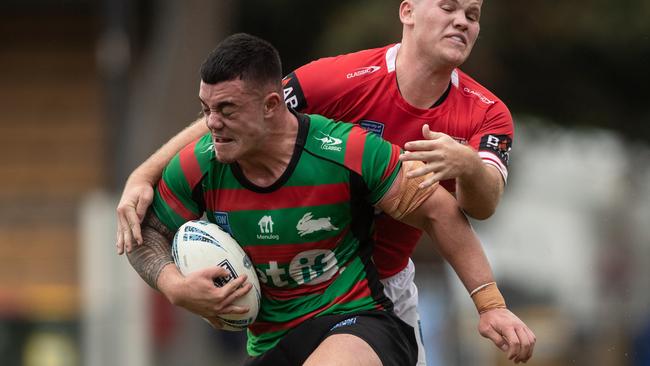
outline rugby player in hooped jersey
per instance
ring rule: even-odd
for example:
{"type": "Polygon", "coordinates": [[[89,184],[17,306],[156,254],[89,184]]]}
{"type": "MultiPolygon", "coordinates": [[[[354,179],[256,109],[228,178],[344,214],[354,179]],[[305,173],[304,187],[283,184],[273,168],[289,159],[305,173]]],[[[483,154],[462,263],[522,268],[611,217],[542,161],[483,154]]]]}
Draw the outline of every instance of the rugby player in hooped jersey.
{"type": "MultiPolygon", "coordinates": [[[[512,118],[506,106],[495,96],[457,68],[469,55],[478,35],[482,2],[478,0],[406,0],[401,3],[399,13],[403,26],[403,38],[400,44],[315,61],[296,70],[284,79],[284,94],[286,102],[300,111],[321,114],[334,119],[354,122],[407,149],[400,159],[426,161],[426,165],[407,174],[413,178],[432,172],[421,184],[426,186],[436,181],[442,181],[443,186],[456,194],[459,204],[468,215],[482,220],[493,213],[501,196],[507,177],[508,156],[513,136],[512,118]]],[[[409,257],[420,236],[420,231],[396,221],[385,214],[377,217],[377,238],[373,256],[387,294],[395,304],[395,311],[404,321],[418,328],[417,289],[413,283],[414,269],[409,257]]],[[[118,210],[118,253],[141,241],[139,223],[151,201],[153,184],[160,176],[163,167],[180,147],[206,132],[205,124],[195,123],[173,139],[132,174],[124,191],[118,210]]],[[[512,359],[526,361],[527,357],[516,357],[521,349],[529,349],[531,355],[536,337],[530,332],[520,333],[516,339],[504,338],[503,323],[494,321],[495,311],[480,315],[479,332],[490,339],[512,359]]],[[[420,343],[419,364],[424,364],[424,353],[420,343]]],[[[508,329],[519,329],[520,323],[511,322],[508,329]]],[[[416,331],[418,342],[420,333],[416,331]]]]}
{"type": "MultiPolygon", "coordinates": [[[[171,259],[171,242],[174,232],[185,222],[207,215],[208,220],[216,223],[218,215],[228,215],[228,230],[247,253],[260,276],[262,291],[260,311],[255,322],[248,329],[248,365],[416,365],[418,352],[413,328],[395,315],[392,302],[386,297],[371,257],[374,207],[397,219],[426,231],[436,241],[438,252],[448,261],[470,293],[480,314],[489,314],[505,337],[515,340],[530,331],[509,311],[494,281],[489,264],[478,239],[452,196],[436,184],[420,188],[426,177],[407,179],[406,174],[424,166],[420,161],[399,161],[400,148],[352,124],[333,121],[322,116],[298,114],[288,109],[282,98],[280,57],[270,44],[250,35],[238,34],[227,38],[210,54],[202,66],[199,96],[210,132],[186,146],[169,163],[156,187],[152,208],[143,223],[143,242],[128,254],[129,261],[146,283],[160,291],[173,303],[201,315],[218,327],[220,314],[247,311],[231,302],[251,289],[243,276],[220,288],[212,285],[214,277],[224,276],[223,269],[209,268],[183,277],[171,259]],[[274,240],[258,235],[258,220],[273,221],[274,240]],[[307,225],[312,219],[328,225],[307,225]]],[[[515,360],[528,360],[531,348],[517,348],[515,360]]]]}

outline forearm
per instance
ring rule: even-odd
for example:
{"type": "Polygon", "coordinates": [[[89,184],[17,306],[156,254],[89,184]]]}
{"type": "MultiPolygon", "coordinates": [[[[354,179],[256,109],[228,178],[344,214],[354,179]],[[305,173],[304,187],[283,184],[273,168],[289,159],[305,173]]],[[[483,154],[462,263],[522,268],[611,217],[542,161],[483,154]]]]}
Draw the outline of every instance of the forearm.
{"type": "Polygon", "coordinates": [[[438,188],[419,208],[407,217],[404,221],[422,229],[432,238],[439,253],[453,268],[459,278],[469,292],[481,285],[494,281],[492,270],[479,240],[465,216],[459,208],[457,203],[451,195],[444,189],[438,188]]]}
{"type": "Polygon", "coordinates": [[[476,154],[471,163],[472,168],[467,170],[467,172],[457,178],[456,196],[460,206],[467,214],[473,218],[481,220],[489,218],[494,213],[499,202],[504,189],[504,181],[499,171],[495,168],[482,162],[476,154]]]}
{"type": "Polygon", "coordinates": [[[142,230],[143,244],[135,247],[127,256],[131,265],[145,282],[155,289],[159,289],[159,279],[163,270],[171,264],[173,267],[173,261],[170,243],[173,237],[173,233],[155,216],[150,211],[145,218],[142,225],[142,230]]]}
{"type": "Polygon", "coordinates": [[[163,145],[150,157],[133,171],[128,180],[144,180],[153,185],[158,182],[164,169],[174,156],[184,147],[193,141],[206,134],[208,130],[202,117],[193,122],[163,145]]]}

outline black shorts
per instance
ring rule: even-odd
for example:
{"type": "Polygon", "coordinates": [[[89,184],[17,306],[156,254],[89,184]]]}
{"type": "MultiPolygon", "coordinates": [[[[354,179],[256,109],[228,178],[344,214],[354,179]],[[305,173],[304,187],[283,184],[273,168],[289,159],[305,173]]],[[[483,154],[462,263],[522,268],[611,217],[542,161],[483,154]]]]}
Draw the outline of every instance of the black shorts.
{"type": "Polygon", "coordinates": [[[366,311],[348,314],[334,315],[327,315],[307,320],[287,333],[274,348],[257,357],[248,357],[245,366],[255,366],[302,365],[324,339],[331,335],[338,334],[349,334],[357,336],[369,344],[378,356],[384,366],[407,366],[416,364],[418,350],[413,328],[404,322],[391,312],[383,311],[366,311]]]}

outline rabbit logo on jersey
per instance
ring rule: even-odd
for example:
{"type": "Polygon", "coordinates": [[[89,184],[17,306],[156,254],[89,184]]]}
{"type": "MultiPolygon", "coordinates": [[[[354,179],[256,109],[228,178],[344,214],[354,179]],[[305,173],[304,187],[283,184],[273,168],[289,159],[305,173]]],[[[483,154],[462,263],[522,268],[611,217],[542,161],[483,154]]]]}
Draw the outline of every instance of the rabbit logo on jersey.
{"type": "Polygon", "coordinates": [[[328,231],[338,230],[338,228],[331,223],[331,217],[326,217],[315,219],[314,220],[312,212],[308,212],[301,218],[296,226],[298,232],[301,237],[314,232],[323,230],[328,231]]]}
{"type": "Polygon", "coordinates": [[[279,266],[277,261],[270,261],[266,269],[257,268],[259,279],[262,283],[278,287],[283,287],[289,285],[289,278],[299,285],[314,285],[322,283],[332,278],[339,270],[338,264],[335,254],[331,250],[323,249],[315,249],[299,253],[293,258],[288,266],[279,266]]]}

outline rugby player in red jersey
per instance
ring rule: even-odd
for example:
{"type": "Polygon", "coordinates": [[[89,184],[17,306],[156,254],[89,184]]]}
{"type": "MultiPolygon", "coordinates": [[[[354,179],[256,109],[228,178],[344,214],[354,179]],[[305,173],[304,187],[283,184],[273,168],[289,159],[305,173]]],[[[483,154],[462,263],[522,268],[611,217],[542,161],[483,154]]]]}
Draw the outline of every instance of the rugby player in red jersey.
{"type": "MultiPolygon", "coordinates": [[[[399,15],[403,25],[403,35],[401,43],[315,61],[292,72],[284,80],[285,102],[300,111],[321,114],[334,119],[354,122],[405,148],[402,160],[420,160],[428,163],[408,176],[415,177],[432,173],[422,186],[441,181],[444,187],[455,193],[460,205],[467,214],[478,219],[484,219],[492,215],[501,197],[507,177],[508,158],[513,136],[513,122],[507,107],[489,91],[458,69],[469,55],[478,35],[482,0],[405,0],[400,4],[399,15]]],[[[373,257],[389,297],[395,304],[395,312],[410,325],[418,328],[417,289],[413,283],[414,268],[409,258],[421,234],[419,230],[398,222],[385,215],[380,215],[373,257]]],[[[124,191],[118,210],[118,253],[140,241],[139,223],[151,201],[153,182],[157,181],[164,165],[184,145],[207,131],[203,124],[195,123],[174,138],[132,174],[124,191]]],[[[534,334],[519,331],[516,339],[503,339],[504,329],[521,329],[523,323],[510,314],[502,315],[498,311],[481,314],[479,324],[480,334],[489,338],[513,359],[525,361],[526,357],[514,357],[521,345],[532,351],[535,341],[534,334]]],[[[424,352],[420,346],[420,364],[424,364],[424,352]]]]}

